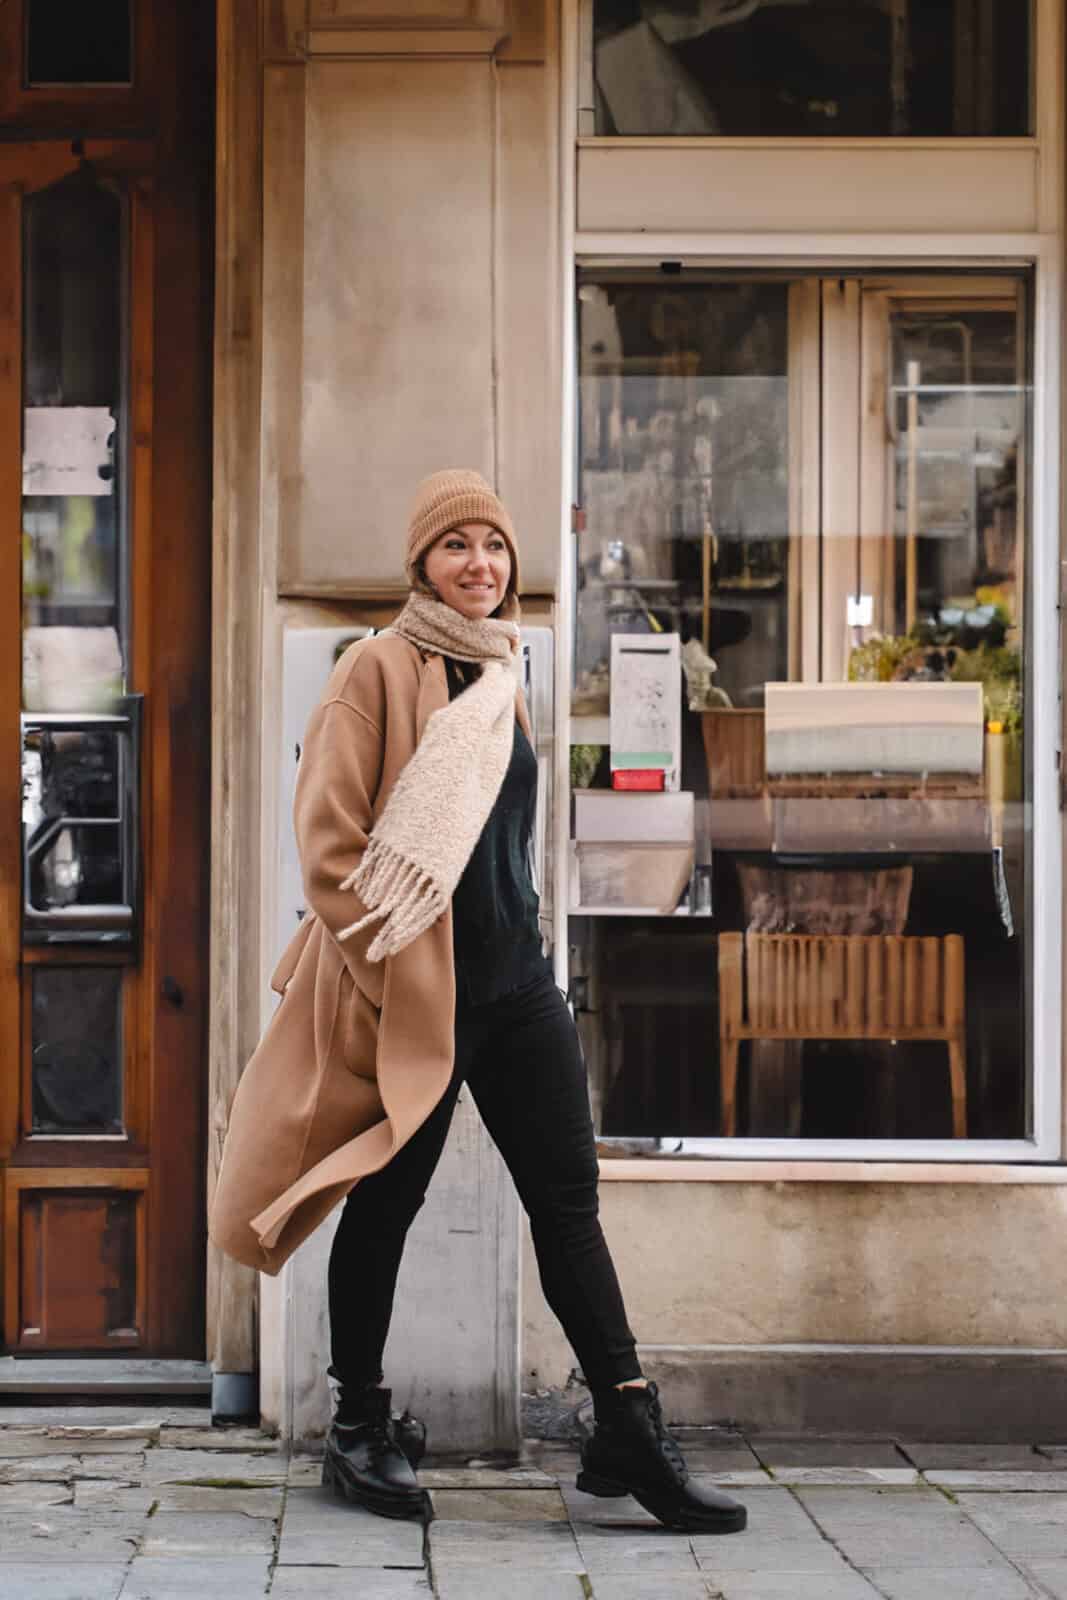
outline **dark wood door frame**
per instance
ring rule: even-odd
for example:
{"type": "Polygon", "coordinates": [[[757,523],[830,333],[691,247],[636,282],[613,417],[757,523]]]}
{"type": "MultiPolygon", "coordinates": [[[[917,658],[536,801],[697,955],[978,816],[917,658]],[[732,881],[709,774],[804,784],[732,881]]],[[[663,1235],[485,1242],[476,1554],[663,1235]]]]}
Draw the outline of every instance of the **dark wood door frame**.
{"type": "Polygon", "coordinates": [[[207,1066],[210,744],[213,179],[210,98],[213,7],[199,4],[187,8],[156,7],[161,28],[175,32],[171,80],[162,87],[147,137],[93,139],[94,107],[83,112],[87,135],[72,146],[71,134],[0,143],[0,417],[7,445],[0,455],[0,593],[12,597],[0,640],[0,740],[8,758],[0,763],[0,1033],[5,1061],[0,1097],[0,1164],[6,1163],[6,1337],[19,1336],[18,1298],[23,1288],[11,1234],[22,1198],[36,1188],[141,1193],[136,1224],[138,1350],[156,1357],[199,1357],[204,1351],[205,1234],[204,1185],[207,1066]],[[131,518],[133,549],[129,687],[144,696],[142,796],[143,930],[132,981],[129,1137],[122,1142],[28,1138],[16,1064],[24,1034],[25,974],[48,955],[35,951],[27,961],[21,942],[20,758],[18,724],[22,650],[16,597],[21,592],[21,349],[22,333],[20,215],[23,194],[54,182],[83,158],[124,177],[130,198],[131,335],[128,368],[131,518]]]}

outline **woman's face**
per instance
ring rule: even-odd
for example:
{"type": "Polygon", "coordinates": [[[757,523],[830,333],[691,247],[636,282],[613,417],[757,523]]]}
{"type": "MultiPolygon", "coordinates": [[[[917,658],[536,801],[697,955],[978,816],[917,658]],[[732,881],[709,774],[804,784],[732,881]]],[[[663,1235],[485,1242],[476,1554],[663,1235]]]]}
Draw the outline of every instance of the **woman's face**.
{"type": "Polygon", "coordinates": [[[424,574],[442,601],[470,619],[482,619],[490,616],[505,598],[511,571],[511,562],[507,543],[497,529],[483,523],[467,523],[446,532],[431,546],[424,560],[424,574]]]}

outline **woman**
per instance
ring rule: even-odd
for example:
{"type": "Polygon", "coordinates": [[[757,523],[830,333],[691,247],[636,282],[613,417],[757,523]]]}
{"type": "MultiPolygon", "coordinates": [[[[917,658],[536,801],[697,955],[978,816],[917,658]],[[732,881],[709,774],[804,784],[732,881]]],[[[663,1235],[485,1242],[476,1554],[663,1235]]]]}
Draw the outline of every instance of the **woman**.
{"type": "Polygon", "coordinates": [[[745,1526],[745,1509],[721,1493],[690,1484],[678,1446],[664,1429],[656,1389],[643,1378],[598,1214],[596,1152],[575,1026],[541,949],[537,901],[528,866],[537,771],[518,679],[518,555],[513,524],[500,501],[478,473],[446,470],[427,479],[418,491],[406,545],[410,600],[387,632],[351,646],[337,665],[303,746],[294,815],[311,915],[273,979],[286,996],[243,1078],[234,1106],[212,1216],[212,1237],[229,1252],[271,1271],[344,1193],[347,1197],[329,1259],[332,1375],[338,1385],[337,1412],[326,1443],[324,1480],[355,1502],[387,1516],[424,1516],[429,1504],[414,1475],[424,1442],[420,1424],[392,1416],[381,1364],[405,1238],[441,1153],[459,1088],[466,1083],[527,1209],[544,1292],[574,1348],[593,1395],[596,1428],[583,1446],[578,1487],[601,1497],[632,1493],[669,1527],[727,1532],[745,1526]],[[314,1067],[294,1086],[293,1047],[314,1021],[314,1067]]]}

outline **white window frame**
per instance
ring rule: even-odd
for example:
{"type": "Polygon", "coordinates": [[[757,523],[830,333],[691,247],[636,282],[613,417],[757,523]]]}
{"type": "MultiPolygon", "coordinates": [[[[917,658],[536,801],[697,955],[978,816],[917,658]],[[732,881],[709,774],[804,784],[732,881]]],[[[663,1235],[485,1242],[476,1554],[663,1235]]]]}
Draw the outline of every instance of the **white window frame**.
{"type": "MultiPolygon", "coordinates": [[[[1005,1140],[716,1138],[662,1139],[672,1177],[680,1166],[695,1174],[713,1159],[765,1164],[768,1179],[785,1163],[893,1163],[893,1177],[924,1164],[1058,1163],[1064,1156],[1063,1035],[1063,839],[1059,763],[1063,729],[1060,622],[1061,517],[1063,250],[1062,204],[1063,154],[1062,27],[1058,0],[1037,0],[1035,38],[1035,119],[1042,231],[1027,233],[788,232],[712,233],[701,227],[681,232],[578,233],[575,226],[582,25],[591,8],[587,0],[562,0],[560,225],[563,475],[561,499],[555,814],[563,827],[570,815],[569,722],[574,594],[572,510],[577,491],[577,414],[576,277],[579,267],[621,266],[641,269],[665,260],[718,269],[771,265],[815,273],[869,266],[873,272],[922,267],[934,270],[1028,268],[1033,272],[1034,315],[1032,432],[1032,499],[1029,530],[1031,571],[1028,623],[1032,684],[1026,712],[1032,728],[1032,902],[1025,914],[1031,954],[1027,998],[1028,1078],[1032,1136],[1005,1140]]],[[[555,941],[557,980],[566,988],[568,945],[568,851],[562,838],[555,853],[555,941]]],[[[666,1162],[622,1162],[633,1178],[663,1176],[666,1162]]],[[[647,145],[648,141],[582,139],[581,144],[647,145]]],[[[877,161],[877,151],[901,141],[860,141],[877,161]]],[[[682,139],[670,144],[712,146],[720,141],[682,139]]],[[[759,141],[794,148],[789,141],[759,141]]]]}

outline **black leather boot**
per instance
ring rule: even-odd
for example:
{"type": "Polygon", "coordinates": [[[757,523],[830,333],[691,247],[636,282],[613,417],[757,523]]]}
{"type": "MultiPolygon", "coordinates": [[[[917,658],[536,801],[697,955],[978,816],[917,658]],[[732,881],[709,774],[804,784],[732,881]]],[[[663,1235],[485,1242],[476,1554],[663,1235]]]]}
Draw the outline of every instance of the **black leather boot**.
{"type": "Polygon", "coordinates": [[[582,1443],[577,1489],[600,1497],[619,1497],[630,1493],[668,1528],[692,1532],[727,1533],[744,1530],[747,1522],[746,1508],[721,1491],[692,1484],[680,1447],[664,1426],[656,1384],[628,1386],[597,1393],[595,1431],[582,1443]]]}
{"type": "Polygon", "coordinates": [[[326,1441],[322,1482],[341,1496],[382,1516],[430,1521],[432,1513],[429,1495],[417,1483],[415,1468],[425,1451],[425,1427],[408,1413],[396,1419],[390,1410],[391,1390],[370,1386],[353,1397],[345,1394],[326,1441]]]}

